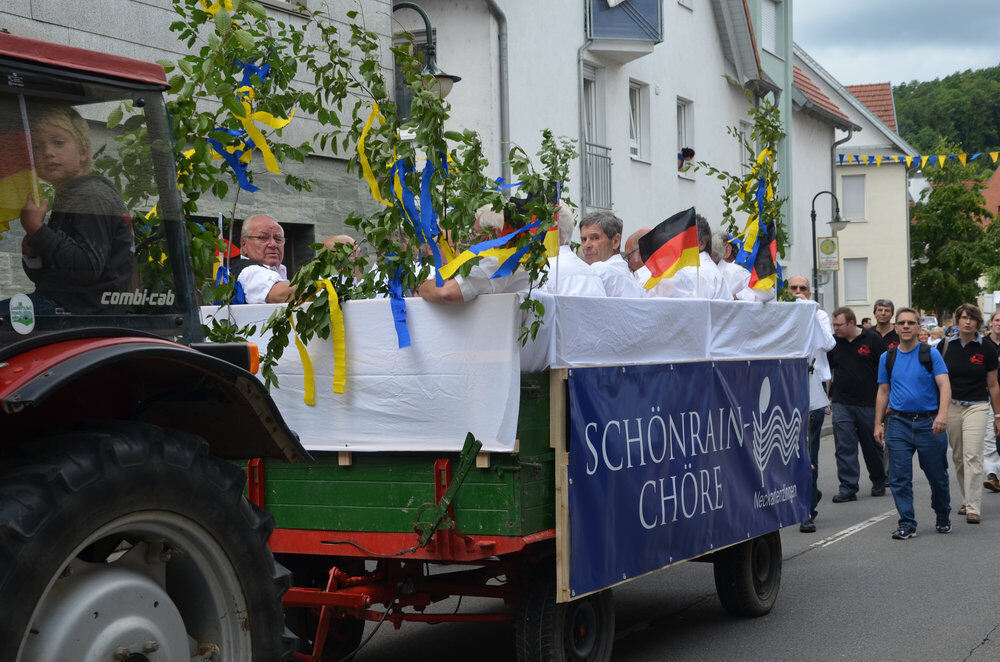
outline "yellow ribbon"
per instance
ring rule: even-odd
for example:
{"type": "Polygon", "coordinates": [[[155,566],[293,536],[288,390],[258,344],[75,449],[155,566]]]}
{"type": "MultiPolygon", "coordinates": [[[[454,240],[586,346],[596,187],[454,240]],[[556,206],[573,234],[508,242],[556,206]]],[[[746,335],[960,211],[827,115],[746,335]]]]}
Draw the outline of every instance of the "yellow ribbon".
{"type": "Polygon", "coordinates": [[[199,2],[206,13],[213,15],[221,9],[231,13],[233,10],[232,0],[225,0],[217,1],[211,4],[209,4],[208,0],[199,0],[199,2]]]}
{"type": "Polygon", "coordinates": [[[375,119],[378,118],[380,123],[384,123],[385,119],[381,114],[377,103],[374,103],[372,110],[365,123],[357,144],[357,148],[363,176],[371,189],[372,197],[377,201],[391,207],[394,205],[384,198],[381,193],[365,151],[365,144],[367,136],[375,119]]]}
{"type": "Polygon", "coordinates": [[[345,390],[346,378],[346,341],[343,314],[336,291],[329,279],[323,279],[316,282],[327,290],[330,313],[331,335],[334,351],[334,364],[333,393],[343,394],[345,390]]]}
{"type": "Polygon", "coordinates": [[[297,333],[291,311],[289,311],[288,316],[293,332],[295,343],[298,350],[303,369],[304,395],[304,402],[311,406],[315,405],[315,379],[312,364],[305,346],[297,333]]]}
{"type": "Polygon", "coordinates": [[[235,118],[241,122],[247,134],[253,141],[257,149],[261,151],[268,171],[277,174],[281,172],[276,159],[269,147],[263,134],[257,127],[255,122],[260,122],[274,129],[280,129],[287,125],[292,119],[294,115],[294,108],[287,119],[276,118],[271,114],[263,111],[253,112],[250,104],[246,101],[240,101],[246,113],[242,116],[233,114],[235,118]]]}

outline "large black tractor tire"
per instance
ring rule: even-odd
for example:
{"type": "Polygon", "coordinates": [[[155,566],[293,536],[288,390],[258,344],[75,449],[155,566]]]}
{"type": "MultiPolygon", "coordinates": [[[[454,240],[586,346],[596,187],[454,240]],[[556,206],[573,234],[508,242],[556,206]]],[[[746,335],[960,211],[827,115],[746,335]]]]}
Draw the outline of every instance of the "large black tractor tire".
{"type": "Polygon", "coordinates": [[[86,429],[33,442],[0,458],[0,631],[0,660],[42,662],[71,659],[80,661],[124,659],[210,659],[228,662],[285,660],[295,649],[295,637],[285,629],[280,597],[290,584],[290,574],[275,562],[266,542],[273,528],[273,518],[243,498],[244,476],[239,469],[212,456],[208,444],[199,437],[146,424],[114,421],[88,425],[86,429]]]}
{"type": "Polygon", "coordinates": [[[725,610],[733,616],[756,617],[769,613],[776,601],[780,586],[782,559],[780,532],[775,531],[722,550],[714,555],[714,573],[717,593],[725,610]]]}
{"type": "Polygon", "coordinates": [[[515,632],[516,659],[520,662],[606,662],[610,660],[614,640],[615,616],[612,592],[608,589],[565,603],[557,603],[555,569],[551,563],[541,563],[535,572],[528,574],[523,597],[517,613],[515,632]]]}

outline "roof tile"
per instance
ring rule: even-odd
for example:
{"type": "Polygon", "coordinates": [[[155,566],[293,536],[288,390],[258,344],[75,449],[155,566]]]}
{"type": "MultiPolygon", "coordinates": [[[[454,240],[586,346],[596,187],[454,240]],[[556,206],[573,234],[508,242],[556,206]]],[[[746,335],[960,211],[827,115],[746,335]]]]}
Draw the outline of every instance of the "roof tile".
{"type": "Polygon", "coordinates": [[[893,131],[898,133],[891,83],[881,83],[844,86],[853,95],[874,113],[893,131]]]}
{"type": "Polygon", "coordinates": [[[822,91],[798,66],[793,66],[793,83],[812,103],[838,117],[848,121],[849,119],[831,99],[825,95],[822,91]]]}

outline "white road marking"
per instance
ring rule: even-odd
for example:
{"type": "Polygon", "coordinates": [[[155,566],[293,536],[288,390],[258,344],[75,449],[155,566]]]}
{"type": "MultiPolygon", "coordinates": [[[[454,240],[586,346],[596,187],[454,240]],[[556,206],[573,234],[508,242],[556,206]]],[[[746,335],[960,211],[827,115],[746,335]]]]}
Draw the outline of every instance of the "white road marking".
{"type": "Polygon", "coordinates": [[[852,535],[897,513],[897,510],[891,510],[882,514],[874,516],[864,521],[854,525],[832,535],[811,544],[810,548],[821,547],[825,547],[842,540],[852,535]]]}

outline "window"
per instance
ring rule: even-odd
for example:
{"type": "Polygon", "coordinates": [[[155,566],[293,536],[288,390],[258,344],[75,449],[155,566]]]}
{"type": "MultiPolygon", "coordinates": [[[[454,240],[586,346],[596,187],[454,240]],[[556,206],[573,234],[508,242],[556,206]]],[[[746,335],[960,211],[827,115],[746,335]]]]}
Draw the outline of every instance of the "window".
{"type": "Polygon", "coordinates": [[[641,157],[641,129],[642,123],[641,100],[641,89],[639,85],[632,83],[629,88],[629,144],[630,154],[635,157],[641,157]]]}
{"type": "Polygon", "coordinates": [[[585,130],[585,141],[589,143],[593,143],[597,142],[596,135],[597,107],[596,94],[596,81],[592,78],[584,77],[583,82],[583,95],[585,130]]]}
{"type": "Polygon", "coordinates": [[[629,90],[629,144],[630,154],[633,158],[647,160],[650,156],[650,151],[649,135],[650,131],[649,116],[649,86],[640,82],[630,81],[629,90]]]}
{"type": "Polygon", "coordinates": [[[679,97],[677,99],[677,138],[678,170],[683,170],[687,165],[680,156],[686,148],[693,154],[694,133],[693,129],[692,110],[693,106],[692,101],[679,97]]]}
{"type": "Polygon", "coordinates": [[[842,209],[843,217],[848,220],[861,221],[866,219],[865,175],[845,175],[841,177],[842,199],[842,209]]]}
{"type": "Polygon", "coordinates": [[[763,0],[761,7],[761,35],[762,47],[766,50],[774,54],[778,54],[778,9],[776,0],[763,0]]]}
{"type": "Polygon", "coordinates": [[[843,258],[844,275],[845,301],[848,303],[868,303],[868,258],[843,258]]]}

